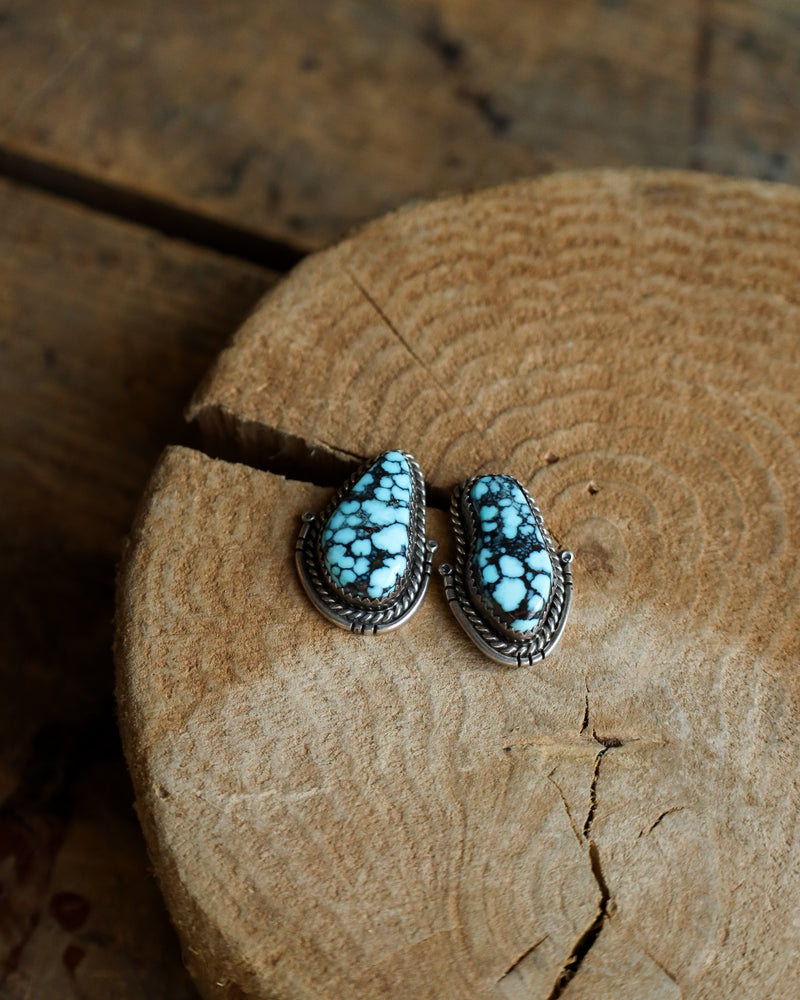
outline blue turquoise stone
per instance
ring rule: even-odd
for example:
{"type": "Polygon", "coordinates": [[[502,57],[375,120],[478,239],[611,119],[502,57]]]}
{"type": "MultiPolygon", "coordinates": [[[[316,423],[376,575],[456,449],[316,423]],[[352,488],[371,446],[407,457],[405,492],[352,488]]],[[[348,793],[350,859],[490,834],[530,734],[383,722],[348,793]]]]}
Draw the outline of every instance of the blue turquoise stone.
{"type": "Polygon", "coordinates": [[[413,486],[412,470],[404,454],[398,451],[390,451],[380,455],[340,500],[322,529],[319,544],[321,560],[334,584],[351,598],[380,602],[388,599],[402,584],[408,568],[413,486]]]}
{"type": "Polygon", "coordinates": [[[554,568],[545,539],[520,484],[512,476],[488,475],[477,478],[469,488],[469,500],[474,512],[475,531],[474,548],[471,557],[471,588],[493,617],[510,632],[521,636],[535,631],[540,625],[547,610],[554,578],[554,568]]]}

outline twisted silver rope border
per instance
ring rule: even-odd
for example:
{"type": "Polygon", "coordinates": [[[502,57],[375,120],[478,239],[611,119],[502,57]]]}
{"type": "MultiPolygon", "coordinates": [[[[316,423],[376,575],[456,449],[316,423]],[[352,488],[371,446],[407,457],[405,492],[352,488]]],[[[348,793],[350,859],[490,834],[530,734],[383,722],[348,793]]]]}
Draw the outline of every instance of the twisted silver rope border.
{"type": "Polygon", "coordinates": [[[355,601],[333,583],[322,562],[319,545],[321,533],[330,515],[343,497],[359,479],[385,452],[359,467],[338,490],[319,515],[306,511],[296,545],[295,556],[299,578],[311,601],[326,618],[343,628],[355,633],[377,633],[397,628],[415,613],[427,592],[433,556],[439,543],[425,538],[425,484],[419,465],[410,453],[400,452],[409,464],[412,474],[412,493],[409,526],[410,543],[408,568],[393,592],[381,601],[366,599],[355,601]]]}
{"type": "Polygon", "coordinates": [[[571,605],[573,587],[571,570],[572,552],[565,550],[557,555],[537,505],[525,487],[519,484],[543,537],[554,568],[554,581],[544,619],[533,635],[528,639],[514,640],[492,626],[485,616],[473,603],[467,584],[468,554],[475,538],[474,517],[470,506],[462,500],[467,490],[479,477],[475,476],[457,485],[451,497],[450,514],[456,542],[455,566],[445,563],[438,568],[444,580],[446,597],[455,616],[468,635],[485,654],[497,663],[516,666],[531,665],[545,658],[552,650],[561,637],[571,605]],[[465,510],[470,522],[465,526],[465,510]]]}

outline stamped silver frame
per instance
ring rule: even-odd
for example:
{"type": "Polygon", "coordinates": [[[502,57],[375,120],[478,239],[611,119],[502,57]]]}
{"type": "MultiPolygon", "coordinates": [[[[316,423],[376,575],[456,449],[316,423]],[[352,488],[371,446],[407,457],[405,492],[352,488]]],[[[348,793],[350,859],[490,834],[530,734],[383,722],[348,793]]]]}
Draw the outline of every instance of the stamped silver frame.
{"type": "Polygon", "coordinates": [[[301,530],[296,544],[295,557],[299,578],[309,598],[317,609],[331,622],[354,633],[375,634],[395,629],[409,620],[418,609],[427,591],[433,557],[439,543],[425,538],[426,509],[424,480],[418,463],[408,452],[400,452],[408,462],[412,476],[412,494],[410,506],[408,567],[397,587],[387,598],[380,601],[365,598],[354,599],[335,584],[327,572],[321,557],[319,542],[325,524],[344,496],[370,467],[383,457],[385,452],[359,467],[340,488],[319,515],[309,512],[304,513],[301,530]]]}
{"type": "Polygon", "coordinates": [[[475,476],[459,484],[453,491],[450,512],[456,543],[455,565],[446,563],[438,567],[444,581],[446,596],[455,617],[469,637],[483,653],[497,663],[514,666],[531,665],[542,660],[552,652],[562,635],[571,605],[573,588],[571,568],[573,553],[567,550],[556,553],[537,505],[526,489],[519,484],[543,537],[554,568],[554,578],[548,605],[540,625],[530,636],[515,640],[489,620],[484,612],[478,608],[470,593],[477,590],[474,580],[471,589],[469,575],[472,571],[468,558],[476,541],[475,516],[468,490],[480,476],[475,476]]]}

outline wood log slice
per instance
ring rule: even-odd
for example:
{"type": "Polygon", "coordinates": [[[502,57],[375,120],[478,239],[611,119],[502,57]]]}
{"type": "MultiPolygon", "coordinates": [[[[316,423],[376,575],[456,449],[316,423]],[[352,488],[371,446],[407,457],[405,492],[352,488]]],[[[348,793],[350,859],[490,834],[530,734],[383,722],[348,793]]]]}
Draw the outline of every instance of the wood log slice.
{"type": "MultiPolygon", "coordinates": [[[[250,466],[176,447],[163,455],[140,509],[119,583],[118,690],[121,727],[152,858],[199,989],[208,998],[653,998],[794,997],[800,972],[798,590],[800,495],[800,193],[788,188],[673,172],[564,174],[411,208],[387,217],[298,267],[259,307],[221,357],[188,410],[208,439],[227,441],[250,466]],[[398,633],[359,638],[329,625],[308,604],[293,570],[293,549],[302,511],[323,506],[333,480],[356,462],[394,445],[417,455],[439,508],[453,483],[480,470],[512,473],[531,489],[558,544],[575,551],[573,616],[556,653],[533,667],[510,670],[482,658],[450,613],[437,578],[419,615],[398,633]]],[[[450,530],[443,510],[430,510],[429,532],[451,556],[450,530]]]]}

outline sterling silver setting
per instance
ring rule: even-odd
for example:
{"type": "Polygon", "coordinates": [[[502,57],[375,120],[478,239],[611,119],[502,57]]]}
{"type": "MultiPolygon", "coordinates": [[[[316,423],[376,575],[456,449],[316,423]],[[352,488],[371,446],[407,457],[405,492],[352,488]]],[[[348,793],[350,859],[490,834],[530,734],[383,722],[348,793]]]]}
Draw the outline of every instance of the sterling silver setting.
{"type": "Polygon", "coordinates": [[[393,630],[407,622],[420,607],[428,588],[433,557],[439,543],[425,538],[426,509],[424,478],[417,462],[410,454],[402,452],[409,465],[413,484],[408,531],[407,569],[397,586],[387,598],[379,600],[349,594],[335,583],[325,567],[321,553],[321,537],[330,516],[374,462],[368,462],[357,469],[339,489],[320,514],[305,511],[295,549],[295,560],[300,581],[312,603],[325,618],[342,628],[358,634],[376,634],[393,630]]]}
{"type": "Polygon", "coordinates": [[[476,590],[470,559],[476,536],[475,512],[470,501],[469,490],[478,477],[473,477],[455,486],[451,500],[450,513],[456,544],[455,564],[440,564],[439,571],[443,578],[446,597],[456,619],[469,637],[484,654],[496,663],[508,666],[532,665],[545,659],[553,650],[562,636],[572,602],[573,586],[571,567],[573,552],[566,550],[557,553],[547,532],[538,506],[525,488],[518,483],[543,538],[553,567],[553,579],[549,601],[542,615],[541,622],[533,633],[517,638],[491,621],[473,596],[476,590]]]}

